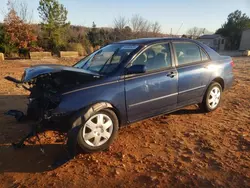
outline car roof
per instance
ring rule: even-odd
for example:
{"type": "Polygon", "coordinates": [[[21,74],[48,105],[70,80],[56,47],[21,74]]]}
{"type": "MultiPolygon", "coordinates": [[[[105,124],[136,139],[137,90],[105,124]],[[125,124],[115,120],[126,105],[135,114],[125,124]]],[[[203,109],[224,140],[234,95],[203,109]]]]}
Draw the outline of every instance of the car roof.
{"type": "Polygon", "coordinates": [[[172,40],[173,41],[193,41],[193,40],[185,38],[170,38],[162,37],[160,38],[142,38],[136,39],[126,40],[117,42],[115,43],[124,44],[134,44],[147,45],[152,43],[165,42],[172,40]]]}
{"type": "Polygon", "coordinates": [[[188,42],[193,42],[200,46],[201,47],[210,55],[211,59],[215,59],[219,57],[219,54],[206,45],[196,40],[189,39],[185,38],[140,38],[138,39],[126,40],[115,43],[118,44],[131,44],[144,45],[148,45],[157,43],[173,41],[188,42]]]}

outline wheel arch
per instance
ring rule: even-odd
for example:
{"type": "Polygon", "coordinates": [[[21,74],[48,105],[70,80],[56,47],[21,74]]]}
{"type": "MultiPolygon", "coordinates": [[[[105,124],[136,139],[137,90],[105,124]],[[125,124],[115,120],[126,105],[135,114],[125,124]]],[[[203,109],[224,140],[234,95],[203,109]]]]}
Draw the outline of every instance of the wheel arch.
{"type": "Polygon", "coordinates": [[[72,127],[74,127],[80,125],[82,122],[82,116],[84,113],[84,118],[85,120],[89,118],[92,113],[97,112],[104,109],[108,109],[113,111],[116,115],[119,123],[119,128],[121,125],[121,121],[122,123],[121,116],[121,115],[119,111],[115,106],[108,102],[105,101],[101,102],[101,101],[89,105],[89,106],[79,109],[76,113],[72,119],[72,127]]]}
{"type": "Polygon", "coordinates": [[[108,102],[104,101],[102,102],[98,102],[94,104],[92,104],[90,108],[93,108],[96,112],[104,109],[108,109],[113,111],[116,115],[119,123],[119,128],[121,124],[121,115],[119,110],[112,104],[108,102]]]}
{"type": "Polygon", "coordinates": [[[222,91],[224,91],[225,84],[223,78],[219,77],[217,77],[213,79],[209,85],[214,82],[216,82],[220,84],[222,88],[222,91]]]}

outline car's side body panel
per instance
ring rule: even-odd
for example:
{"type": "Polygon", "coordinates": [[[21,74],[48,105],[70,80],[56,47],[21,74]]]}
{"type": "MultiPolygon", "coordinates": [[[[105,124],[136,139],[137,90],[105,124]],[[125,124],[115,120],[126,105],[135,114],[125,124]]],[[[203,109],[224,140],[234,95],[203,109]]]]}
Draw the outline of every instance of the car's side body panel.
{"type": "Polygon", "coordinates": [[[223,89],[224,90],[229,89],[227,88],[231,87],[233,80],[233,75],[232,64],[232,59],[229,57],[221,57],[221,60],[212,61],[206,66],[206,70],[205,74],[210,74],[210,76],[206,89],[213,80],[221,80],[223,89]]]}
{"type": "Polygon", "coordinates": [[[222,77],[224,81],[224,90],[230,88],[232,86],[234,75],[233,77],[232,64],[231,66],[232,60],[230,59],[228,59],[227,62],[224,62],[223,76],[222,77]]]}
{"type": "Polygon", "coordinates": [[[233,66],[232,62],[233,62],[232,58],[229,56],[221,56],[209,47],[197,41],[194,41],[199,45],[207,52],[211,59],[211,63],[210,61],[206,66],[206,72],[211,72],[211,74],[209,82],[210,83],[217,78],[221,78],[223,81],[224,85],[224,89],[227,89],[232,85],[233,81],[233,66]]]}
{"type": "Polygon", "coordinates": [[[168,110],[172,110],[176,107],[177,101],[178,90],[177,81],[178,83],[177,76],[172,78],[167,76],[172,72],[176,72],[175,68],[170,69],[141,76],[138,76],[130,78],[125,78],[125,88],[126,102],[128,117],[128,121],[131,122],[151,116],[153,114],[162,113],[160,112],[168,110]]]}
{"type": "Polygon", "coordinates": [[[182,67],[177,68],[178,74],[178,106],[182,106],[188,103],[197,101],[197,97],[198,98],[203,95],[203,91],[204,91],[206,86],[204,82],[202,80],[202,73],[204,68],[203,66],[205,65],[201,64],[195,64],[197,65],[193,65],[182,67]]]}
{"type": "Polygon", "coordinates": [[[205,61],[201,61],[185,64],[180,66],[178,62],[177,53],[175,48],[175,44],[190,44],[194,46],[199,51],[198,55],[199,53],[201,56],[201,51],[205,50],[198,44],[192,41],[183,41],[179,40],[177,41],[173,40],[172,42],[172,46],[175,59],[175,64],[178,74],[178,102],[177,107],[180,107],[194,103],[198,103],[201,102],[202,97],[210,78],[211,74],[211,73],[206,70],[206,66],[210,63],[210,59],[205,61]]]}
{"type": "Polygon", "coordinates": [[[61,99],[62,102],[59,105],[53,112],[53,113],[57,113],[61,112],[66,113],[76,112],[86,108],[90,108],[93,105],[100,102],[106,102],[111,104],[117,111],[122,124],[127,124],[126,119],[127,120],[125,103],[124,86],[124,81],[117,77],[114,79],[109,79],[105,78],[100,80],[94,84],[88,84],[81,88],[77,88],[74,90],[62,94],[61,99]]]}
{"type": "MultiPolygon", "coordinates": [[[[113,75],[99,79],[94,82],[86,84],[80,87],[62,94],[62,101],[54,111],[54,113],[65,112],[75,112],[88,107],[99,102],[108,102],[114,107],[119,114],[119,118],[122,125],[132,122],[137,121],[174,110],[184,106],[201,102],[204,94],[206,91],[210,83],[215,79],[219,78],[223,80],[224,86],[225,89],[231,86],[233,78],[231,62],[232,61],[230,57],[224,57],[220,56],[208,47],[198,42],[191,41],[198,45],[207,52],[210,58],[209,61],[197,63],[179,67],[168,69],[151,74],[143,74],[133,77],[127,77],[123,75],[125,66],[134,58],[136,54],[127,59],[113,75]],[[166,76],[168,72],[173,70],[178,72],[174,78],[169,78],[166,76]]],[[[173,57],[173,65],[176,65],[175,59],[173,57]]],[[[166,42],[174,41],[174,39],[170,39],[166,42]]]]}

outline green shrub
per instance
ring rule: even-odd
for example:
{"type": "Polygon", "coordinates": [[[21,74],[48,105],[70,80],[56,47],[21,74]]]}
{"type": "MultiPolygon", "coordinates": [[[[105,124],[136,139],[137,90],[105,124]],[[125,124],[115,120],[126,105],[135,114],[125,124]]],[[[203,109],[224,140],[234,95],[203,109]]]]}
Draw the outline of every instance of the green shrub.
{"type": "Polygon", "coordinates": [[[1,44],[0,47],[0,52],[4,53],[6,57],[16,57],[18,53],[18,47],[17,49],[14,45],[6,44],[1,44]]]}
{"type": "Polygon", "coordinates": [[[88,39],[86,37],[83,39],[83,43],[82,43],[84,48],[86,52],[86,56],[87,55],[91,53],[93,53],[94,50],[93,47],[88,39]]]}
{"type": "Polygon", "coordinates": [[[80,56],[86,56],[87,54],[85,49],[81,43],[70,43],[68,46],[67,50],[72,51],[77,51],[78,52],[80,56]]]}
{"type": "Polygon", "coordinates": [[[0,45],[0,53],[5,53],[5,49],[3,45],[0,45]]]}

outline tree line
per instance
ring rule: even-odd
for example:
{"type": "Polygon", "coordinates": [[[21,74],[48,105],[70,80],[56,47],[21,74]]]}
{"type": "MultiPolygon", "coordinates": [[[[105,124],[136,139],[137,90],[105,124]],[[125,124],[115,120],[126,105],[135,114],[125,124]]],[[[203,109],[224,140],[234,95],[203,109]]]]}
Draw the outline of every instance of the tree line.
{"type": "Polygon", "coordinates": [[[25,2],[18,3],[17,1],[9,0],[7,5],[8,11],[5,16],[4,22],[0,24],[0,52],[4,52],[7,57],[17,55],[27,57],[30,51],[50,51],[54,54],[58,54],[59,51],[70,50],[78,51],[82,56],[92,52],[95,49],[107,44],[115,41],[143,37],[159,37],[164,36],[161,32],[161,25],[157,22],[151,22],[138,15],[133,15],[130,20],[129,20],[124,17],[119,17],[114,19],[114,28],[98,28],[94,22],[93,23],[91,28],[80,26],[73,26],[67,20],[68,10],[57,0],[39,0],[39,7],[37,8],[41,22],[38,24],[32,24],[32,16],[28,10],[27,5],[25,2]]]}
{"type": "MultiPolygon", "coordinates": [[[[114,19],[112,28],[100,28],[93,22],[92,27],[88,28],[83,26],[73,26],[67,20],[68,10],[57,0],[39,0],[39,7],[37,8],[41,21],[39,24],[32,24],[32,12],[29,12],[27,5],[24,1],[18,4],[17,1],[9,0],[7,4],[8,11],[5,15],[4,22],[0,24],[0,52],[3,52],[8,57],[17,55],[23,57],[27,57],[30,51],[50,51],[54,54],[58,54],[59,51],[69,50],[72,51],[78,51],[80,55],[85,55],[102,46],[115,41],[124,40],[135,38],[148,37],[160,37],[169,36],[162,33],[161,30],[161,26],[157,21],[151,22],[139,15],[132,15],[131,19],[121,16],[114,19]]],[[[250,28],[250,20],[248,16],[237,10],[229,15],[226,23],[225,23],[215,32],[227,38],[230,43],[230,46],[233,50],[238,48],[242,31],[247,28],[250,28]]],[[[193,27],[186,32],[187,33],[181,37],[185,37],[194,39],[204,34],[209,34],[211,33],[204,28],[193,27]]]]}

